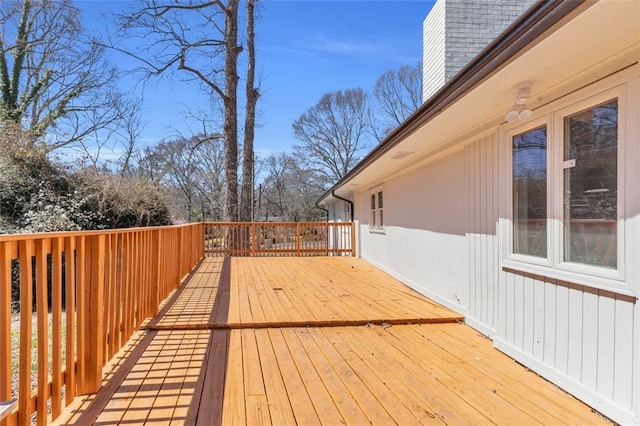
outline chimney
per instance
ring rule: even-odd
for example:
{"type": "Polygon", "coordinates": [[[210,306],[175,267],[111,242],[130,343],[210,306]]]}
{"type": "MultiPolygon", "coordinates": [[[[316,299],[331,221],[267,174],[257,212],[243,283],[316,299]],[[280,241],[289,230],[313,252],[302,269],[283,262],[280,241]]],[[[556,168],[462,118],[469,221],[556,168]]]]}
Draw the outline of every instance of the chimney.
{"type": "Polygon", "coordinates": [[[537,1],[533,0],[437,0],[423,23],[423,91],[422,100],[425,102],[515,20],[537,1]]]}

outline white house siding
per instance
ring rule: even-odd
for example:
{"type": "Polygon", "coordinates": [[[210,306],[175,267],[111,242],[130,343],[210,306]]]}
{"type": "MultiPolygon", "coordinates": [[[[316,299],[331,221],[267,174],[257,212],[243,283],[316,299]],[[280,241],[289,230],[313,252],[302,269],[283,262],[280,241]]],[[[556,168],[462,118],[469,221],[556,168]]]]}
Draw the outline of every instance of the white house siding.
{"type": "Polygon", "coordinates": [[[499,242],[497,234],[499,219],[499,199],[498,194],[499,182],[498,151],[498,139],[496,133],[467,146],[464,151],[467,166],[469,202],[467,235],[469,266],[469,302],[466,314],[469,322],[486,334],[493,335],[496,327],[498,292],[497,284],[499,276],[500,264],[499,242]]]}
{"type": "MultiPolygon", "coordinates": [[[[464,314],[468,323],[493,339],[495,346],[604,413],[626,424],[638,422],[638,378],[637,305],[632,297],[530,274],[503,269],[501,265],[500,228],[500,165],[505,151],[500,148],[497,129],[495,133],[484,137],[449,156],[358,194],[356,210],[360,222],[361,256],[426,295],[464,314]],[[371,233],[368,228],[370,191],[383,189],[385,200],[385,234],[371,233]]],[[[627,220],[627,237],[635,241],[634,249],[638,254],[636,231],[638,215],[627,220]]],[[[628,159],[630,167],[637,158],[637,153],[628,159]]]]}
{"type": "Polygon", "coordinates": [[[465,311],[468,302],[467,243],[466,234],[468,226],[468,197],[466,176],[460,173],[466,166],[466,157],[463,151],[458,152],[413,172],[388,181],[381,186],[358,194],[356,210],[360,224],[361,256],[372,263],[389,272],[419,291],[459,311],[465,311]],[[371,191],[384,191],[385,234],[374,233],[369,230],[369,203],[371,191]]]}
{"type": "MultiPolygon", "coordinates": [[[[465,147],[469,194],[468,243],[469,303],[465,313],[468,323],[494,339],[495,346],[572,393],[602,412],[626,423],[637,423],[638,388],[634,388],[638,366],[638,343],[636,339],[637,306],[633,297],[506,269],[502,270],[499,234],[500,157],[506,150],[499,150],[499,139],[497,133],[465,147]]],[[[636,216],[627,221],[627,237],[633,241],[633,222],[639,220],[636,216]]],[[[637,163],[634,156],[628,159],[630,166],[637,163]]]]}
{"type": "MultiPolygon", "coordinates": [[[[494,338],[495,346],[605,413],[614,414],[620,408],[627,413],[631,421],[634,399],[634,381],[633,377],[635,352],[634,323],[635,319],[633,298],[626,296],[527,274],[504,272],[498,293],[499,305],[497,334],[494,338]]],[[[619,411],[616,416],[619,420],[625,413],[619,411]]]]}

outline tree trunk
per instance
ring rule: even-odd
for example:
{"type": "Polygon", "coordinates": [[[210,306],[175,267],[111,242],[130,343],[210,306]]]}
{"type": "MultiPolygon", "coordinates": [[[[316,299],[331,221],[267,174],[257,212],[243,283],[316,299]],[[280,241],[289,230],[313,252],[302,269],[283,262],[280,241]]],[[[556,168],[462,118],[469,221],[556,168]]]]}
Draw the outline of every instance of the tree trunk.
{"type": "Polygon", "coordinates": [[[225,43],[226,52],[225,63],[225,94],[224,103],[225,169],[225,203],[224,220],[230,222],[238,222],[238,140],[237,117],[237,90],[238,78],[237,71],[238,57],[242,47],[237,46],[238,30],[238,6],[239,0],[229,0],[226,10],[225,43]]]}
{"type": "Polygon", "coordinates": [[[258,89],[254,87],[255,81],[255,51],[254,14],[255,0],[247,0],[247,67],[246,92],[246,108],[243,153],[242,176],[242,182],[240,206],[240,221],[245,222],[250,222],[254,220],[253,215],[254,169],[254,135],[256,106],[259,95],[258,89]]]}

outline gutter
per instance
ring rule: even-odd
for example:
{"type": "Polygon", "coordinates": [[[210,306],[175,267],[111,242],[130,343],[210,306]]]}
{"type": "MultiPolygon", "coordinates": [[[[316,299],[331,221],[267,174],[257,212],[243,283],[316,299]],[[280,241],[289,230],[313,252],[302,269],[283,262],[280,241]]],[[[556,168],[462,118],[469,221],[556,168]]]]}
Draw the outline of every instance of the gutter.
{"type": "Polygon", "coordinates": [[[334,189],[331,190],[331,195],[336,198],[338,199],[346,202],[349,203],[350,207],[350,222],[353,222],[354,214],[354,204],[352,201],[345,198],[341,197],[336,194],[334,189]]]}
{"type": "Polygon", "coordinates": [[[335,191],[396,146],[406,138],[473,89],[479,83],[497,70],[518,53],[572,12],[587,3],[582,1],[565,1],[545,0],[535,4],[463,68],[447,83],[392,132],[351,170],[319,198],[318,204],[330,195],[335,196],[335,191]]]}

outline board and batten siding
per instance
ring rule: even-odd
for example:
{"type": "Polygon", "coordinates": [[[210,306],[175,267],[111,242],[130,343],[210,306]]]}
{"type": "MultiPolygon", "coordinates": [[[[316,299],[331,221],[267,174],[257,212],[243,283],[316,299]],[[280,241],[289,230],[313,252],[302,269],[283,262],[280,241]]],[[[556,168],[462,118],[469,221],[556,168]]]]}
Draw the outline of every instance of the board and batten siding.
{"type": "MultiPolygon", "coordinates": [[[[496,131],[453,153],[356,195],[356,208],[362,257],[429,297],[465,315],[467,323],[493,339],[496,347],[601,411],[625,423],[637,423],[638,385],[634,383],[638,361],[636,298],[503,268],[502,227],[508,225],[500,215],[501,194],[500,165],[511,164],[500,157],[506,155],[496,131]],[[382,235],[368,230],[370,193],[378,190],[384,190],[385,231],[382,235]]],[[[626,226],[631,238],[634,231],[632,226],[626,226]]]]}
{"type": "Polygon", "coordinates": [[[499,215],[499,199],[498,195],[499,181],[499,150],[497,134],[493,134],[466,146],[464,152],[467,166],[468,186],[468,230],[467,234],[469,267],[469,299],[468,308],[465,314],[470,324],[489,336],[495,335],[498,307],[498,283],[500,267],[500,257],[498,233],[499,215]]]}
{"type": "MultiPolygon", "coordinates": [[[[631,423],[637,423],[638,388],[634,382],[637,366],[636,298],[502,267],[501,227],[510,226],[500,215],[501,189],[499,164],[511,164],[501,159],[509,151],[500,147],[497,133],[466,146],[465,151],[467,158],[469,230],[468,234],[469,284],[469,303],[465,314],[468,323],[492,338],[496,347],[604,413],[631,423]]],[[[637,218],[627,221],[627,238],[633,238],[631,222],[637,218]]]]}

